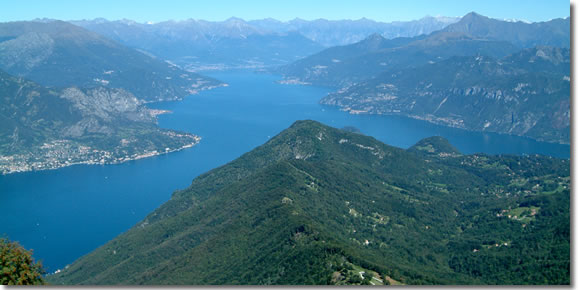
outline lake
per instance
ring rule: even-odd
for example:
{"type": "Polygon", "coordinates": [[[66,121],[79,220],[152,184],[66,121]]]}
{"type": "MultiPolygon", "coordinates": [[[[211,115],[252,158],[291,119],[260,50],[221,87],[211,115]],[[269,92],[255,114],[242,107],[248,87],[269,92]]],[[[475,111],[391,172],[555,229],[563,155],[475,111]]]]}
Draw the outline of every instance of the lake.
{"type": "Polygon", "coordinates": [[[334,127],[354,126],[364,133],[393,146],[407,148],[422,138],[437,135],[445,137],[463,153],[542,154],[565,158],[570,157],[570,146],[538,142],[526,138],[490,133],[479,133],[444,127],[417,120],[398,116],[352,115],[318,103],[331,89],[317,87],[277,84],[280,77],[243,71],[232,71],[207,74],[230,85],[188,97],[182,101],[150,104],[152,108],[170,110],[174,113],[160,116],[160,127],[186,131],[202,136],[201,143],[195,147],[170,154],[113,165],[80,165],[49,171],[19,173],[0,177],[0,235],[20,242],[25,248],[33,249],[35,258],[42,260],[47,271],[54,272],[127,230],[168,199],[174,190],[186,188],[196,176],[232,160],[268,140],[297,120],[312,119],[334,127]]]}

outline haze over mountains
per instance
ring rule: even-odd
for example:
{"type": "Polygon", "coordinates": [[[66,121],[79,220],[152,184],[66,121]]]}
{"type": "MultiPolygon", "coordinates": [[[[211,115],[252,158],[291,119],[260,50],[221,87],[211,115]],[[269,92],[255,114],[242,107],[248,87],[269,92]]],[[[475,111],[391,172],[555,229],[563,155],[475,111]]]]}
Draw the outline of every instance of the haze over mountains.
{"type": "Polygon", "coordinates": [[[459,21],[431,34],[407,38],[385,39],[377,33],[356,44],[329,48],[311,56],[274,70],[285,75],[285,83],[311,84],[335,87],[338,91],[323,99],[321,103],[338,106],[352,113],[400,114],[445,125],[473,130],[514,134],[550,142],[569,143],[570,18],[536,23],[510,22],[493,19],[474,13],[469,13],[459,21]]]}
{"type": "Polygon", "coordinates": [[[128,46],[144,50],[172,61],[182,66],[193,70],[244,67],[259,67],[284,64],[310,55],[330,46],[347,44],[359,41],[373,33],[379,33],[389,38],[400,36],[414,36],[428,33],[440,29],[457,20],[456,18],[440,17],[426,17],[418,21],[383,23],[366,19],[331,21],[322,19],[310,21],[298,19],[286,22],[269,19],[246,21],[235,17],[221,22],[213,22],[201,20],[168,21],[152,24],[138,23],[130,20],[110,21],[103,19],[72,21],[72,23],[114,39],[128,46]]]}
{"type": "Polygon", "coordinates": [[[262,29],[281,33],[293,31],[297,31],[310,39],[327,47],[351,44],[362,40],[371,34],[378,33],[386,38],[409,37],[430,33],[443,28],[450,24],[458,21],[460,17],[449,17],[439,16],[437,17],[427,16],[418,20],[406,21],[398,21],[386,23],[363,18],[358,20],[332,20],[320,19],[308,21],[297,18],[286,22],[282,22],[274,19],[265,19],[248,21],[248,23],[262,29]]]}
{"type": "Polygon", "coordinates": [[[450,25],[443,29],[430,34],[404,38],[387,39],[377,34],[373,34],[362,41],[354,44],[329,48],[311,56],[282,67],[279,71],[283,73],[290,79],[308,83],[339,87],[374,76],[379,72],[415,66],[440,61],[453,56],[482,55],[500,58],[516,52],[522,49],[538,46],[570,47],[570,19],[557,19],[547,22],[535,23],[511,22],[495,20],[475,13],[469,13],[458,22],[450,25]]]}
{"type": "Polygon", "coordinates": [[[219,81],[188,72],[155,57],[150,56],[127,47],[100,35],[63,21],[52,21],[50,22],[18,22],[0,23],[0,68],[13,75],[27,78],[44,86],[59,87],[77,86],[86,87],[102,86],[125,89],[145,101],[175,100],[207,88],[219,85],[219,81]]]}

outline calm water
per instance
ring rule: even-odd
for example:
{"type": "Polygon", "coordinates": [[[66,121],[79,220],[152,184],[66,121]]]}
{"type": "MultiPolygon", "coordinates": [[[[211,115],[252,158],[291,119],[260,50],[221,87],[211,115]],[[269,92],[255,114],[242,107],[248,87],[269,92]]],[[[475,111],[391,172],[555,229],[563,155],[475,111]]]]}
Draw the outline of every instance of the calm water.
{"type": "Polygon", "coordinates": [[[536,142],[529,139],[496,134],[471,132],[438,126],[421,121],[401,117],[385,116],[351,115],[317,103],[330,90],[323,88],[275,84],[278,77],[244,72],[226,72],[211,75],[230,84],[229,87],[217,89],[187,98],[183,101],[154,104],[150,107],[170,110],[174,113],[161,116],[159,126],[196,133],[202,137],[202,143],[192,148],[171,154],[115,165],[75,166],[52,171],[21,173],[0,177],[0,234],[18,241],[27,248],[33,249],[35,257],[42,260],[48,272],[61,268],[125,231],[170,198],[172,191],[187,187],[197,175],[230,161],[266,141],[299,119],[313,119],[335,127],[354,126],[363,132],[391,145],[407,148],[422,138],[435,135],[445,136],[464,153],[537,153],[568,158],[570,146],[536,142]]]}

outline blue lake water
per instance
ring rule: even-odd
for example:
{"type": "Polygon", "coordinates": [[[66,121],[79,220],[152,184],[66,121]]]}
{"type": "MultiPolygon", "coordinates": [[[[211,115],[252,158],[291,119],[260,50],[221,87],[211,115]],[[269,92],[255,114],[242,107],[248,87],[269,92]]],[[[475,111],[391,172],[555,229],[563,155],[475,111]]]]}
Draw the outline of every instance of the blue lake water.
{"type": "Polygon", "coordinates": [[[219,88],[189,97],[182,101],[151,104],[152,108],[170,110],[174,113],[160,116],[160,126],[194,133],[202,137],[201,143],[193,148],[165,155],[114,165],[81,165],[49,171],[22,173],[0,176],[0,235],[18,241],[25,247],[34,250],[34,256],[51,272],[61,268],[127,230],[168,199],[173,191],[187,187],[196,176],[234,159],[271,138],[297,120],[313,119],[334,127],[354,126],[364,133],[393,146],[407,148],[422,138],[437,135],[443,136],[464,153],[492,153],[530,154],[537,153],[569,159],[570,146],[538,142],[526,138],[488,133],[478,133],[434,125],[421,121],[397,116],[351,115],[331,107],[319,105],[317,101],[328,93],[329,89],[316,87],[276,84],[279,77],[242,71],[213,73],[209,75],[229,83],[229,87],[219,88]]]}

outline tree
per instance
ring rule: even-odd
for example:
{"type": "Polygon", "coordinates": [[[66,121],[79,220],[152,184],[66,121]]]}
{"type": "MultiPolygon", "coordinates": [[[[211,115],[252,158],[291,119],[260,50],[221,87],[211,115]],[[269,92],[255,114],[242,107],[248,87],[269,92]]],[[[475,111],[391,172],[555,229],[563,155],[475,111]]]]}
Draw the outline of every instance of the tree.
{"type": "Polygon", "coordinates": [[[42,275],[44,272],[41,263],[35,262],[32,256],[32,252],[25,249],[16,242],[11,242],[3,237],[0,241],[0,285],[41,285],[45,284],[42,275]]]}

